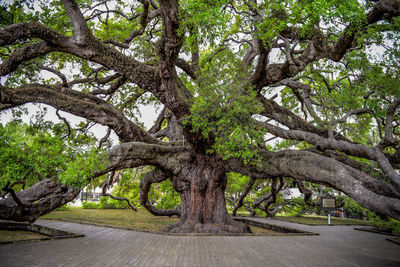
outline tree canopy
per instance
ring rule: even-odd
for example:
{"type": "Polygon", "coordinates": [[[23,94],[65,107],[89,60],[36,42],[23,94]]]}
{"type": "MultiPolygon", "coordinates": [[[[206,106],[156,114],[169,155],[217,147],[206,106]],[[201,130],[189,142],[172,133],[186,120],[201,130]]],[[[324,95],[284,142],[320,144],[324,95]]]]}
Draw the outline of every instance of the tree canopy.
{"type": "MultiPolygon", "coordinates": [[[[1,7],[0,51],[1,61],[0,110],[16,109],[28,103],[42,103],[110,129],[98,147],[108,150],[108,159],[85,155],[103,162],[103,168],[89,168],[98,164],[93,161],[84,173],[77,173],[77,179],[52,180],[51,187],[78,192],[76,187],[106,173],[143,166],[152,166],[140,182],[140,203],[156,215],[180,215],[180,222],[167,229],[172,232],[243,232],[249,229],[228,217],[224,192],[227,182],[226,173],[231,172],[250,177],[249,184],[258,179],[272,179],[271,190],[283,186],[283,177],[297,180],[306,196],[305,181],[325,185],[343,192],[364,206],[400,220],[400,108],[399,54],[400,0],[361,1],[310,1],[306,0],[258,1],[141,0],[137,1],[107,0],[18,1],[14,0],[1,7]],[[149,202],[148,195],[151,185],[170,179],[181,200],[180,206],[169,210],[158,209],[149,202]],[[153,127],[146,129],[140,121],[139,105],[158,105],[162,110],[153,127]],[[121,143],[110,149],[104,143],[112,130],[121,143]]],[[[22,213],[37,219],[37,211],[32,208],[38,198],[25,196],[33,194],[45,200],[56,193],[34,194],[44,185],[43,179],[33,189],[19,192],[20,205],[9,198],[0,201],[3,210],[0,217],[17,219],[22,213]]],[[[59,135],[45,137],[57,147],[59,135]]],[[[43,214],[58,206],[59,202],[41,209],[43,214]]],[[[12,181],[23,179],[24,173],[16,172],[12,181]]],[[[58,147],[68,156],[68,147],[58,147]]],[[[66,166],[61,173],[68,173],[66,166]]]]}

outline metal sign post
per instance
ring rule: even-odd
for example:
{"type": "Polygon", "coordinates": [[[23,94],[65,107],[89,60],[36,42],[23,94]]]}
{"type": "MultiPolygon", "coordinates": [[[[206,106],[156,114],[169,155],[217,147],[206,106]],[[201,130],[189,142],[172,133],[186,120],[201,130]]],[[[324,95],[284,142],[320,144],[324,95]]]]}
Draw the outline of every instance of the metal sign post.
{"type": "Polygon", "coordinates": [[[321,210],[329,211],[328,212],[328,225],[332,224],[331,223],[331,217],[330,219],[331,212],[337,209],[336,202],[336,198],[334,197],[329,196],[327,197],[322,197],[321,200],[321,210]]]}

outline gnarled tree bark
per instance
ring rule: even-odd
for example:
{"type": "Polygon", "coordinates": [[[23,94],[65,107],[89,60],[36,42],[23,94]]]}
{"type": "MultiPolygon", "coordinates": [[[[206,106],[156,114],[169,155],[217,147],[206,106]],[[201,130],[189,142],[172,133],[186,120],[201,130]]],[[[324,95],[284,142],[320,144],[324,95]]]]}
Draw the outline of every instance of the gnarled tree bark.
{"type": "Polygon", "coordinates": [[[49,179],[44,179],[33,186],[17,193],[16,194],[21,203],[16,203],[14,199],[10,197],[0,200],[0,219],[6,220],[23,221],[34,222],[39,217],[75,199],[80,191],[73,187],[69,187],[53,181],[49,179]]]}
{"type": "Polygon", "coordinates": [[[226,208],[225,195],[224,196],[227,180],[224,169],[219,160],[211,157],[197,154],[192,162],[183,166],[180,172],[171,180],[176,191],[181,194],[181,207],[180,222],[165,229],[170,232],[196,232],[205,233],[238,232],[249,232],[249,227],[242,223],[234,221],[229,215],[226,208]]]}

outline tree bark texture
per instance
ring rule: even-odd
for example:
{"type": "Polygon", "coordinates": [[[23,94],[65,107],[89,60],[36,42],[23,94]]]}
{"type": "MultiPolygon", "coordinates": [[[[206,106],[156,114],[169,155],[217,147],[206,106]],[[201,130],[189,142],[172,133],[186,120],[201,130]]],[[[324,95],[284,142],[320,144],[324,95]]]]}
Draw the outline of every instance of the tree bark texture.
{"type": "Polygon", "coordinates": [[[181,199],[181,207],[180,222],[167,228],[166,231],[173,232],[189,232],[210,233],[233,232],[238,233],[249,232],[249,227],[242,223],[234,221],[229,215],[226,208],[225,191],[227,180],[224,170],[218,161],[214,161],[214,158],[201,155],[197,155],[196,160],[190,164],[186,164],[182,169],[182,171],[177,177],[172,180],[175,189],[180,193],[181,199]]]}
{"type": "Polygon", "coordinates": [[[22,203],[20,206],[11,196],[0,201],[0,219],[5,220],[24,221],[33,222],[38,218],[69,202],[74,200],[78,195],[80,191],[73,187],[69,187],[53,181],[49,179],[44,179],[33,186],[15,194],[22,203]]]}

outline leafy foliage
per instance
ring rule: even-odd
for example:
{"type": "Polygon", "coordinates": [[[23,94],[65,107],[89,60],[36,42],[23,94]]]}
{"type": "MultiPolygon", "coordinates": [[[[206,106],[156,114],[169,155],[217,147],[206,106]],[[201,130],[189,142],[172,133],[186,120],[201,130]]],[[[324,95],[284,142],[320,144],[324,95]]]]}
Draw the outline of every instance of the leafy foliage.
{"type": "Polygon", "coordinates": [[[159,184],[160,197],[159,198],[156,202],[157,202],[156,207],[160,209],[173,209],[177,207],[180,204],[181,200],[179,194],[173,189],[172,184],[170,180],[167,180],[159,184]]]}
{"type": "MultiPolygon", "coordinates": [[[[111,193],[117,197],[127,198],[130,202],[136,206],[140,206],[139,196],[140,198],[140,181],[149,169],[147,168],[139,168],[135,169],[124,170],[123,174],[118,183],[114,185],[111,193]]],[[[166,180],[156,185],[152,185],[148,194],[149,202],[159,209],[172,209],[177,207],[180,203],[180,196],[173,188],[170,180],[166,180]]],[[[107,197],[100,197],[99,208],[104,209],[129,209],[129,207],[125,201],[120,201],[107,197]]]]}
{"type": "Polygon", "coordinates": [[[83,201],[82,204],[82,208],[85,209],[100,209],[101,207],[101,205],[99,203],[90,201],[83,201]]]}
{"type": "Polygon", "coordinates": [[[68,185],[73,185],[81,189],[86,184],[94,172],[101,172],[105,167],[106,160],[104,157],[105,153],[93,147],[95,138],[91,137],[84,138],[75,132],[70,139],[62,139],[63,132],[60,128],[60,125],[54,125],[50,123],[31,125],[23,124],[18,121],[8,123],[4,126],[0,124],[0,183],[1,189],[7,184],[25,180],[27,186],[31,186],[39,180],[46,178],[57,180],[68,185]]]}
{"type": "Polygon", "coordinates": [[[130,209],[130,208],[126,201],[121,201],[106,197],[105,198],[104,196],[100,198],[99,204],[101,209],[130,209]]]}
{"type": "Polygon", "coordinates": [[[180,1],[180,33],[191,32],[190,36],[186,40],[189,47],[193,49],[193,44],[197,43],[204,44],[214,44],[216,40],[223,35],[226,30],[226,25],[230,18],[228,15],[221,12],[222,7],[230,1],[225,0],[211,1],[189,0],[180,1]]]}
{"type": "Polygon", "coordinates": [[[263,143],[263,138],[265,131],[256,125],[252,119],[252,115],[259,112],[261,107],[256,98],[255,92],[250,89],[243,91],[243,82],[245,79],[246,72],[237,72],[240,62],[231,60],[235,55],[230,52],[222,52],[216,56],[214,65],[207,62],[201,78],[202,82],[200,86],[196,91],[198,95],[195,100],[191,108],[191,115],[186,122],[186,125],[190,124],[193,130],[202,134],[204,138],[214,138],[214,142],[209,152],[215,152],[221,154],[225,160],[232,157],[242,159],[246,164],[251,162],[253,164],[257,162],[257,153],[253,148],[259,143],[263,143]],[[224,69],[219,69],[220,64],[224,64],[224,69]]]}

